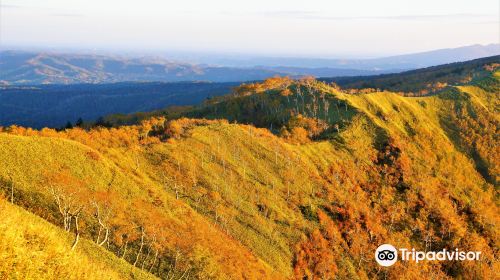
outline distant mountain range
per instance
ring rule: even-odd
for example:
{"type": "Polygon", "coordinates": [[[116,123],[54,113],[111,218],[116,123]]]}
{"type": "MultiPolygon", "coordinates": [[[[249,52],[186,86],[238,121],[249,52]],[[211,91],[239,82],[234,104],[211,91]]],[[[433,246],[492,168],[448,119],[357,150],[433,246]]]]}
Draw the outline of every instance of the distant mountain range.
{"type": "Polygon", "coordinates": [[[204,64],[194,64],[174,61],[161,57],[147,57],[137,58],[121,56],[84,54],[73,54],[48,52],[6,51],[0,52],[0,84],[7,85],[65,84],[86,83],[109,83],[131,81],[159,81],[163,82],[194,81],[228,82],[260,80],[277,75],[295,77],[307,75],[318,77],[362,76],[389,73],[394,73],[424,67],[467,60],[500,54],[500,44],[485,45],[477,45],[452,49],[445,49],[421,53],[374,59],[352,60],[334,59],[290,58],[254,58],[201,60],[204,64]]]}
{"type": "Polygon", "coordinates": [[[44,53],[12,51],[5,51],[0,53],[0,83],[6,85],[66,84],[85,83],[108,83],[136,81],[155,81],[168,82],[191,81],[228,82],[260,80],[277,75],[283,76],[287,75],[294,76],[310,75],[319,76],[347,76],[370,75],[391,72],[389,71],[380,71],[326,68],[316,69],[293,67],[228,67],[222,66],[200,65],[171,61],[163,58],[153,57],[135,58],[116,56],[110,56],[83,54],[75,54],[44,53]]]}
{"type": "Polygon", "coordinates": [[[198,60],[207,63],[221,64],[229,66],[239,65],[241,67],[260,66],[266,68],[275,66],[290,67],[315,68],[324,68],[351,69],[376,71],[377,70],[382,71],[401,72],[397,70],[409,70],[450,63],[466,61],[484,57],[500,55],[500,44],[490,44],[488,45],[474,45],[456,48],[442,49],[424,52],[402,55],[370,59],[335,59],[313,58],[285,58],[267,57],[236,59],[228,59],[198,60]]]}

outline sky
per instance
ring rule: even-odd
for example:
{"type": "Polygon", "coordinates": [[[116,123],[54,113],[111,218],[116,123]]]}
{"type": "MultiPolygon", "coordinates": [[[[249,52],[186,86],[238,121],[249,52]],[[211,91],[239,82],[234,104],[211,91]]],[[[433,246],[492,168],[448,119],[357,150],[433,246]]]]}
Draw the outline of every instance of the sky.
{"type": "Polygon", "coordinates": [[[285,56],[336,57],[343,56],[371,56],[392,55],[476,44],[500,43],[500,0],[330,0],[175,0],[0,0],[0,47],[10,46],[48,48],[68,48],[146,51],[166,50],[192,52],[234,53],[285,56]]]}

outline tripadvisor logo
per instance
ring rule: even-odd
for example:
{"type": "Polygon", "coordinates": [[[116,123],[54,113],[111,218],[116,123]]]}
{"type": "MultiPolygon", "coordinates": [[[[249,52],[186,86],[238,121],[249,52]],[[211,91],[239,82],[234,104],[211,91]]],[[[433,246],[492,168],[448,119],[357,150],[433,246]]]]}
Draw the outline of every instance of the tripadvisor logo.
{"type": "MultiPolygon", "coordinates": [[[[411,250],[404,248],[399,248],[399,254],[401,261],[413,261],[416,263],[426,260],[451,261],[475,261],[480,259],[481,251],[471,251],[467,252],[463,251],[459,251],[459,249],[451,250],[444,249],[440,251],[430,251],[426,252],[420,251],[416,251],[413,247],[411,250]]],[[[379,265],[388,267],[396,263],[398,259],[398,250],[390,244],[383,244],[376,249],[375,254],[375,260],[379,265]]]]}
{"type": "Polygon", "coordinates": [[[395,247],[389,244],[383,244],[376,249],[375,254],[375,259],[379,265],[384,266],[392,266],[397,260],[398,256],[397,251],[395,247]]]}

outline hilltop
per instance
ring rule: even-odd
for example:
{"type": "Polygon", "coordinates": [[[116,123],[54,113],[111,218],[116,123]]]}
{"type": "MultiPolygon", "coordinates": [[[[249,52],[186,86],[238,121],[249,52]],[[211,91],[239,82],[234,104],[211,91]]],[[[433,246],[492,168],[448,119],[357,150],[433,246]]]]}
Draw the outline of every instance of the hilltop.
{"type": "MultiPolygon", "coordinates": [[[[87,130],[76,128],[59,131],[51,129],[34,130],[15,126],[3,128],[0,134],[0,190],[17,205],[64,229],[69,222],[71,237],[76,235],[74,226],[79,223],[79,235],[134,265],[162,278],[237,279],[337,278],[342,279],[396,279],[449,278],[453,277],[491,279],[499,269],[498,254],[499,234],[498,230],[499,138],[499,89],[500,73],[496,64],[482,65],[481,76],[457,85],[448,86],[429,96],[415,97],[375,89],[345,90],[336,85],[312,79],[293,80],[285,78],[273,78],[260,83],[242,84],[231,95],[214,98],[199,106],[155,112],[132,125],[109,128],[97,127],[87,130]],[[482,251],[482,262],[428,262],[416,264],[400,262],[390,268],[380,268],[372,258],[375,248],[384,242],[424,250],[447,248],[482,251]],[[80,208],[77,221],[58,212],[57,197],[72,203],[71,213],[80,208]]],[[[83,250],[83,243],[75,246],[75,253],[83,250]]]]}

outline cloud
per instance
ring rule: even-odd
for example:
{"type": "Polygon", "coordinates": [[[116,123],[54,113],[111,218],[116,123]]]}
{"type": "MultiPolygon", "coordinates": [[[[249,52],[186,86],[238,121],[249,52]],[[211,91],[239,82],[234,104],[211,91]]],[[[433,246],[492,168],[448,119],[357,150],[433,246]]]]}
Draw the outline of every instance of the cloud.
{"type": "Polygon", "coordinates": [[[479,20],[483,22],[487,21],[490,22],[498,22],[498,15],[490,14],[449,14],[427,15],[410,15],[388,16],[353,16],[339,17],[326,15],[318,11],[268,11],[264,12],[259,12],[254,14],[266,17],[291,18],[310,20],[329,20],[336,21],[359,20],[384,20],[407,21],[427,21],[450,20],[465,20],[474,21],[479,20]]]}

